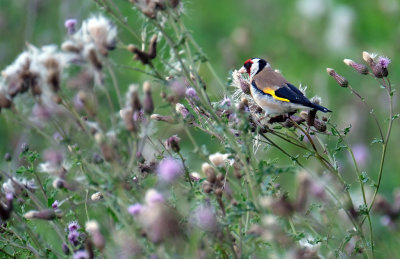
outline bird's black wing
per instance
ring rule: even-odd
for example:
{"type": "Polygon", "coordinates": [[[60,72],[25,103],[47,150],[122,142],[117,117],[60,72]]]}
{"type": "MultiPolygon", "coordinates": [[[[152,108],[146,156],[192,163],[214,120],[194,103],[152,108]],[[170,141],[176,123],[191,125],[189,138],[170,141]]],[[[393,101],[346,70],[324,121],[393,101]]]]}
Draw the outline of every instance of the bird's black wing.
{"type": "Polygon", "coordinates": [[[304,95],[301,91],[294,86],[289,83],[288,82],[285,86],[281,87],[275,91],[276,96],[287,99],[292,103],[301,104],[305,106],[309,106],[312,104],[311,103],[304,95]]]}
{"type": "Polygon", "coordinates": [[[309,99],[306,97],[304,95],[301,91],[291,84],[287,82],[286,86],[280,87],[279,89],[275,90],[275,95],[281,98],[284,98],[288,100],[292,103],[298,104],[319,110],[323,112],[331,112],[330,110],[318,104],[311,103],[309,99]]]}

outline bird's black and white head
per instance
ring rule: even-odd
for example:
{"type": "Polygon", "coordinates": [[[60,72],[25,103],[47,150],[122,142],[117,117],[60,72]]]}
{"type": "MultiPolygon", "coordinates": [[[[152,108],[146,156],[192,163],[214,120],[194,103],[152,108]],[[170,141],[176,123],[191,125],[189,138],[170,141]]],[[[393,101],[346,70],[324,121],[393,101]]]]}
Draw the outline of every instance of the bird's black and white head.
{"type": "Polygon", "coordinates": [[[251,79],[257,74],[265,68],[268,67],[270,67],[270,65],[266,60],[258,58],[253,58],[245,61],[243,67],[238,71],[241,73],[247,73],[251,79]]]}

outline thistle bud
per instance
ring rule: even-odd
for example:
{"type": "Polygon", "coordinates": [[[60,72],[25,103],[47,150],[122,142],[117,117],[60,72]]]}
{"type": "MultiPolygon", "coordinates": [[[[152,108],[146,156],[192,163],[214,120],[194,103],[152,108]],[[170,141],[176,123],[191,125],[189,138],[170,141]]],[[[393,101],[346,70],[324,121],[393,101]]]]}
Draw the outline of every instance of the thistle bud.
{"type": "Polygon", "coordinates": [[[365,62],[369,64],[371,67],[374,63],[375,65],[374,59],[376,55],[375,54],[371,54],[365,51],[363,51],[362,54],[362,56],[365,62]]]}
{"type": "Polygon", "coordinates": [[[314,125],[314,128],[320,132],[325,132],[327,129],[326,123],[317,119],[315,119],[314,122],[313,127],[314,125]]]}
{"type": "Polygon", "coordinates": [[[135,132],[137,129],[136,123],[134,122],[133,117],[133,112],[132,108],[128,107],[129,108],[125,108],[121,110],[120,111],[120,115],[121,117],[124,121],[126,127],[128,131],[135,132]]]}
{"type": "Polygon", "coordinates": [[[207,179],[207,181],[211,183],[215,183],[216,179],[216,175],[214,170],[212,166],[211,165],[207,163],[203,163],[202,166],[202,170],[205,175],[206,175],[207,179]]]}
{"type": "Polygon", "coordinates": [[[308,112],[306,111],[301,111],[299,115],[301,116],[299,117],[305,121],[309,120],[308,119],[308,112]]]}
{"type": "Polygon", "coordinates": [[[104,249],[105,245],[105,241],[104,237],[101,233],[99,229],[98,223],[95,221],[94,220],[86,222],[86,230],[90,235],[93,243],[95,247],[101,251],[104,249]]]}
{"type": "Polygon", "coordinates": [[[146,65],[150,63],[151,61],[151,60],[148,53],[145,52],[140,50],[140,49],[135,46],[131,44],[129,45],[128,46],[128,50],[133,53],[135,54],[133,58],[136,60],[140,61],[143,65],[146,65]]]}
{"type": "Polygon", "coordinates": [[[336,73],[334,69],[328,68],[326,69],[328,74],[333,77],[340,86],[345,88],[348,87],[348,83],[347,79],[346,79],[342,76],[336,73]]]}
{"type": "Polygon", "coordinates": [[[12,158],[11,154],[7,152],[4,156],[4,160],[7,162],[9,162],[13,159],[12,158]]]}
{"type": "Polygon", "coordinates": [[[204,181],[202,184],[203,191],[208,194],[212,192],[212,190],[213,190],[211,185],[208,181],[204,181]]]}
{"type": "Polygon", "coordinates": [[[91,200],[94,201],[98,201],[102,199],[103,199],[104,196],[103,195],[101,192],[97,192],[91,195],[91,200]]]}
{"type": "Polygon", "coordinates": [[[179,103],[177,103],[176,106],[176,111],[181,114],[185,121],[189,122],[187,123],[192,123],[194,121],[194,117],[185,106],[179,103]]]}
{"type": "Polygon", "coordinates": [[[177,153],[180,151],[180,147],[179,145],[180,139],[177,135],[173,135],[165,141],[165,146],[168,150],[172,150],[177,153]]]}
{"type": "Polygon", "coordinates": [[[238,107],[237,107],[239,111],[244,112],[248,112],[250,111],[249,106],[249,102],[247,98],[242,98],[239,104],[238,103],[238,107]]]}
{"type": "Polygon", "coordinates": [[[222,197],[223,191],[223,189],[221,188],[217,188],[216,190],[215,188],[215,193],[218,197],[222,197]]]}
{"type": "Polygon", "coordinates": [[[152,97],[151,88],[150,82],[146,81],[145,81],[143,85],[143,89],[145,94],[144,98],[143,107],[144,108],[144,112],[150,115],[154,110],[154,106],[152,97]]]}
{"type": "Polygon", "coordinates": [[[129,90],[128,94],[130,105],[134,113],[135,112],[140,111],[142,107],[139,97],[138,92],[137,86],[133,84],[129,86],[129,90]]]}
{"type": "Polygon", "coordinates": [[[8,219],[10,216],[13,209],[13,194],[11,193],[6,193],[7,206],[5,208],[0,202],[0,219],[4,221],[8,219]]]}
{"type": "Polygon", "coordinates": [[[56,218],[57,216],[55,212],[55,210],[51,209],[47,210],[37,211],[30,211],[28,212],[23,216],[27,219],[37,219],[48,220],[52,220],[56,218]]]}
{"type": "Polygon", "coordinates": [[[357,63],[350,59],[344,59],[343,62],[347,65],[353,68],[358,72],[361,74],[366,75],[369,73],[368,67],[362,64],[357,63]]]}
{"type": "Polygon", "coordinates": [[[157,44],[157,40],[158,38],[156,34],[154,34],[151,39],[149,44],[149,48],[148,55],[150,59],[154,59],[155,58],[157,53],[156,50],[157,44]]]}
{"type": "Polygon", "coordinates": [[[53,182],[52,184],[54,188],[59,189],[67,189],[72,191],[75,190],[75,187],[70,184],[65,180],[60,178],[56,178],[53,182]]]}
{"type": "Polygon", "coordinates": [[[229,154],[222,154],[218,152],[218,153],[213,154],[209,156],[209,159],[213,165],[217,167],[221,167],[225,166],[225,164],[228,160],[228,158],[229,154]]]}
{"type": "Polygon", "coordinates": [[[88,59],[95,69],[99,71],[102,70],[103,65],[98,57],[94,48],[91,48],[88,52],[88,59]]]}
{"type": "Polygon", "coordinates": [[[200,180],[201,178],[200,174],[196,172],[192,172],[191,174],[190,172],[190,177],[192,181],[196,181],[196,182],[200,180]]]}

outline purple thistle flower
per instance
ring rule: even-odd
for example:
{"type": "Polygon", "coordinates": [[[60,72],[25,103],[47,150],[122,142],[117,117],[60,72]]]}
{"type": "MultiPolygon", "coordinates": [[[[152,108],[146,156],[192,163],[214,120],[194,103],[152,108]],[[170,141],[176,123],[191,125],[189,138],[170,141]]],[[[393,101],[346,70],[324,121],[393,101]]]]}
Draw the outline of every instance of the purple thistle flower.
{"type": "Polygon", "coordinates": [[[378,60],[378,62],[382,68],[383,68],[387,69],[388,65],[392,62],[391,61],[388,57],[380,56],[378,60]]]}
{"type": "Polygon", "coordinates": [[[32,110],[32,115],[36,118],[40,120],[46,121],[52,118],[52,111],[46,106],[42,104],[35,104],[35,105],[32,110]]]}
{"type": "Polygon", "coordinates": [[[53,205],[51,205],[53,209],[58,209],[59,207],[59,202],[60,201],[56,200],[51,204],[53,205]]]}
{"type": "Polygon", "coordinates": [[[71,232],[76,231],[81,228],[80,227],[80,226],[77,221],[74,221],[70,222],[68,226],[68,230],[71,232]]]}
{"type": "Polygon", "coordinates": [[[231,102],[230,98],[225,96],[223,100],[221,101],[220,106],[225,106],[225,104],[228,108],[229,107],[231,106],[231,102]]]}
{"type": "Polygon", "coordinates": [[[145,197],[146,204],[149,205],[153,205],[161,203],[163,203],[165,200],[162,194],[157,191],[158,190],[152,189],[148,189],[150,190],[147,190],[145,197]]]}
{"type": "Polygon", "coordinates": [[[179,99],[185,96],[186,88],[186,86],[182,79],[178,79],[171,82],[170,87],[172,91],[178,99],[179,99]]]}
{"type": "Polygon", "coordinates": [[[140,213],[143,209],[143,205],[139,203],[136,203],[136,204],[129,206],[127,210],[129,211],[127,212],[134,216],[140,214],[140,213]]]}
{"type": "Polygon", "coordinates": [[[57,142],[59,142],[63,141],[63,137],[62,136],[59,132],[55,132],[53,135],[53,139],[57,142]]]}
{"type": "Polygon", "coordinates": [[[165,158],[159,163],[157,171],[159,178],[163,181],[168,183],[172,182],[182,174],[184,173],[184,169],[182,164],[179,160],[172,158],[165,158]]]}
{"type": "Polygon", "coordinates": [[[201,205],[194,211],[193,218],[195,224],[199,227],[207,231],[211,231],[215,229],[217,225],[217,221],[214,213],[210,205],[201,205]]]}
{"type": "Polygon", "coordinates": [[[6,199],[9,201],[13,200],[13,193],[9,192],[7,192],[6,195],[6,199]]]}
{"type": "Polygon", "coordinates": [[[79,244],[79,240],[78,240],[80,235],[78,231],[74,230],[75,231],[71,231],[68,235],[68,239],[71,244],[75,246],[77,246],[79,244]]]}
{"type": "Polygon", "coordinates": [[[73,103],[75,108],[79,111],[83,110],[85,106],[85,105],[81,98],[80,98],[79,94],[76,94],[73,99],[73,103]]]}
{"type": "Polygon", "coordinates": [[[189,88],[187,88],[185,93],[186,95],[186,97],[190,98],[190,99],[198,101],[199,99],[199,98],[195,89],[191,87],[189,88]]]}
{"type": "Polygon", "coordinates": [[[79,250],[75,252],[73,256],[73,259],[85,259],[89,258],[89,255],[86,250],[79,250]]]}
{"type": "Polygon", "coordinates": [[[65,28],[67,28],[69,34],[74,34],[76,30],[75,27],[77,23],[77,20],[75,19],[67,19],[64,24],[65,28]]]}

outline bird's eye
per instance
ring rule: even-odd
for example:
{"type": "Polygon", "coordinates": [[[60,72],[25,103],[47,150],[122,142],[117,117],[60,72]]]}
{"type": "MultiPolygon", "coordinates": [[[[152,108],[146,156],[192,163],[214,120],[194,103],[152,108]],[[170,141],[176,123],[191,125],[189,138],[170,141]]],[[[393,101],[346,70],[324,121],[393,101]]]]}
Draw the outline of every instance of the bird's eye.
{"type": "Polygon", "coordinates": [[[249,59],[244,62],[244,67],[247,69],[249,69],[253,63],[251,59],[249,59]]]}

